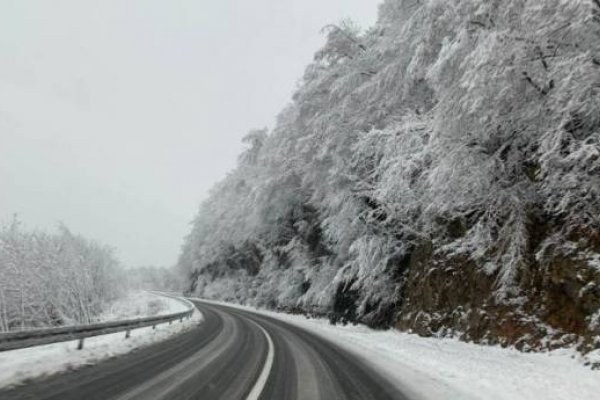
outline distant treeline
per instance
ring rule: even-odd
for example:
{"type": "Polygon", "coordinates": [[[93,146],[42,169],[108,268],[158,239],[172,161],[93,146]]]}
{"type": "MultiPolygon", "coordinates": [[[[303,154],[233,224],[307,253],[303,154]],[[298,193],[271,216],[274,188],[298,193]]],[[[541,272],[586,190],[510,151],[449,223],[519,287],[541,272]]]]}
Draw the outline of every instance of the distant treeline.
{"type": "Polygon", "coordinates": [[[153,266],[142,266],[131,269],[127,271],[130,283],[133,289],[154,291],[177,292],[181,291],[184,283],[183,282],[180,274],[176,272],[174,268],[168,268],[153,266]]]}

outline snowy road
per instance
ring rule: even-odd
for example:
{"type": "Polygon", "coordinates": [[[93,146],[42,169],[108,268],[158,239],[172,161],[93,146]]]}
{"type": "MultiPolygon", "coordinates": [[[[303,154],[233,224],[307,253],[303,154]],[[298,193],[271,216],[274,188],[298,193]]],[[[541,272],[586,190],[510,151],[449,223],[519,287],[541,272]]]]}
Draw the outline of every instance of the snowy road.
{"type": "Polygon", "coordinates": [[[407,399],[396,387],[369,368],[359,359],[329,342],[298,327],[276,319],[225,306],[195,302],[206,320],[195,329],[162,343],[82,369],[30,383],[10,391],[0,392],[0,399],[59,399],[63,400],[128,399],[221,399],[225,400],[244,399],[278,399],[335,400],[349,399],[364,400],[407,399]]]}

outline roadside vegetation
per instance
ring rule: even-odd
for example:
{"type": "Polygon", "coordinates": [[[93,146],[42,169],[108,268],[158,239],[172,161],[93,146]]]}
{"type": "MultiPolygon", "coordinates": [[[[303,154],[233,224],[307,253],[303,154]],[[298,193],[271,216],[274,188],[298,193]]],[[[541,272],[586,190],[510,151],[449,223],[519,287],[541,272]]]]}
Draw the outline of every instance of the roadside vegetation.
{"type": "Polygon", "coordinates": [[[279,115],[275,128],[249,132],[238,165],[213,191],[200,208],[179,260],[179,268],[188,280],[188,291],[207,297],[329,316],[332,321],[360,321],[375,327],[396,327],[428,336],[457,336],[465,340],[512,345],[525,349],[578,344],[585,352],[599,347],[600,319],[600,3],[596,0],[532,0],[488,1],[386,0],[380,6],[378,24],[365,31],[348,21],[325,27],[326,42],[303,75],[292,101],[279,115]]]}
{"type": "Polygon", "coordinates": [[[15,217],[11,222],[0,225],[0,331],[8,331],[76,324],[86,324],[95,321],[108,305],[124,295],[128,291],[127,277],[111,248],[73,233],[63,225],[55,232],[25,229],[15,217]]]}

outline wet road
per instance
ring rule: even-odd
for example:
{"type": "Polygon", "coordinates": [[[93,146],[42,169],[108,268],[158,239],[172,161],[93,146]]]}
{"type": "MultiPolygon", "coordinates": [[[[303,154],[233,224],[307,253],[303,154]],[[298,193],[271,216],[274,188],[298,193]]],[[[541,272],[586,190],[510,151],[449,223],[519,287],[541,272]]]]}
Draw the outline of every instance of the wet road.
{"type": "Polygon", "coordinates": [[[370,400],[407,399],[396,387],[367,366],[362,360],[324,339],[293,325],[265,316],[234,308],[194,301],[205,320],[195,328],[168,340],[131,353],[71,372],[32,382],[9,391],[0,391],[0,399],[87,400],[113,399],[128,400],[190,399],[225,400],[247,399],[252,400],[370,400]]]}

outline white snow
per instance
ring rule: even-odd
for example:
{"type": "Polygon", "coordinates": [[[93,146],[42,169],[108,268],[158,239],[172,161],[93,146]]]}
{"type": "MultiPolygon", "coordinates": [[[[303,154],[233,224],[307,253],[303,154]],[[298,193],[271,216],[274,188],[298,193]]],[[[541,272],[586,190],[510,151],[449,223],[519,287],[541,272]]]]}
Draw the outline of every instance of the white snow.
{"type": "MultiPolygon", "coordinates": [[[[96,363],[102,360],[127,353],[135,349],[156,343],[192,328],[203,321],[203,315],[196,309],[192,317],[182,322],[176,321],[172,325],[166,324],[157,325],[155,330],[150,327],[132,330],[130,339],[125,339],[125,332],[89,338],[85,339],[83,350],[77,350],[77,341],[58,343],[24,349],[0,352],[0,388],[21,384],[27,380],[53,374],[96,363]]],[[[115,306],[113,317],[118,316],[129,318],[160,314],[168,314],[186,310],[186,306],[179,300],[157,296],[149,293],[145,293],[136,298],[132,298],[132,307],[121,305],[115,306]],[[143,305],[144,301],[153,303],[155,305],[143,305]],[[150,311],[159,309],[159,312],[150,311]],[[134,310],[137,314],[133,315],[134,310]]]]}
{"type": "Polygon", "coordinates": [[[149,292],[143,291],[133,291],[113,304],[103,313],[97,317],[97,322],[103,322],[148,317],[158,315],[162,315],[186,311],[189,307],[181,301],[149,292]]]}
{"type": "Polygon", "coordinates": [[[454,339],[423,338],[413,334],[402,333],[394,330],[376,331],[360,325],[334,326],[324,319],[308,319],[302,316],[271,312],[235,305],[240,308],[277,318],[304,328],[334,342],[359,356],[396,382],[409,395],[416,399],[487,400],[594,400],[600,398],[600,371],[595,371],[583,365],[581,356],[570,350],[559,350],[547,353],[523,353],[513,349],[465,343],[454,339]]]}

